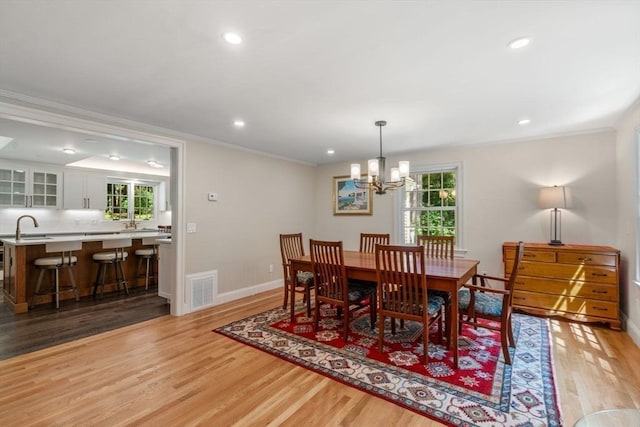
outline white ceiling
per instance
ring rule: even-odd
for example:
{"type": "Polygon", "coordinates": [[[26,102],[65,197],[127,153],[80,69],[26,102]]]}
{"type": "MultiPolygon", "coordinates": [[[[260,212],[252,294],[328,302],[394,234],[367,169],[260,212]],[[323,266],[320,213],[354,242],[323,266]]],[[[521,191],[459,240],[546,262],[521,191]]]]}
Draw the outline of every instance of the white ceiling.
{"type": "Polygon", "coordinates": [[[640,97],[640,0],[566,1],[263,1],[118,0],[112,1],[4,0],[0,2],[0,89],[315,164],[364,159],[378,155],[377,119],[389,121],[383,133],[385,155],[448,145],[517,140],[613,127],[619,115],[640,97]],[[229,29],[242,34],[245,43],[238,46],[225,44],[220,35],[229,29]],[[521,36],[532,37],[530,45],[514,52],[506,43],[521,36]],[[240,117],[248,124],[242,129],[233,128],[232,121],[240,117]],[[532,121],[524,127],[516,123],[525,117],[532,121]],[[337,151],[332,157],[325,153],[330,147],[337,151]]]}

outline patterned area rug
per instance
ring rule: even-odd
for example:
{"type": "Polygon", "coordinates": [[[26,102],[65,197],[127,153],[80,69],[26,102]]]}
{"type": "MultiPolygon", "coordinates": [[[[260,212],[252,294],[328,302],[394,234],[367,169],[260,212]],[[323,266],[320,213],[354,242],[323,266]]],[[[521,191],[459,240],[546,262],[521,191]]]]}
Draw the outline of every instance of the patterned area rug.
{"type": "Polygon", "coordinates": [[[293,325],[289,320],[289,310],[274,309],[232,323],[213,331],[277,356],[281,358],[397,404],[425,416],[453,426],[561,426],[561,421],[550,353],[548,320],[514,313],[514,332],[517,347],[512,354],[513,366],[506,365],[503,361],[499,334],[483,328],[474,329],[465,325],[459,340],[459,369],[453,369],[452,352],[447,350],[446,344],[438,344],[437,330],[432,330],[428,350],[429,362],[427,366],[421,364],[422,351],[421,324],[406,321],[402,329],[398,323],[395,336],[391,334],[390,323],[385,322],[385,341],[382,354],[378,352],[378,329],[371,330],[367,308],[356,313],[350,325],[349,341],[345,343],[342,338],[342,321],[335,316],[335,310],[322,307],[323,313],[317,333],[313,327],[313,319],[307,318],[301,305],[293,325]]]}

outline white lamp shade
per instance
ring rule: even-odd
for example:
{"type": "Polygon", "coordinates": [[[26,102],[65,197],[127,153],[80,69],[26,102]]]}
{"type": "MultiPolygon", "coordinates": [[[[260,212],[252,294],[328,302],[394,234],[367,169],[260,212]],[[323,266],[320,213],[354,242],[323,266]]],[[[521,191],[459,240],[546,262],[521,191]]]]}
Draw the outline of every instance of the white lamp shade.
{"type": "Polygon", "coordinates": [[[399,161],[399,169],[400,177],[402,178],[406,178],[409,176],[410,170],[410,162],[408,161],[399,161]]]}
{"type": "Polygon", "coordinates": [[[351,164],[351,168],[350,166],[351,172],[351,179],[359,179],[361,175],[361,168],[360,164],[351,164]]]}
{"type": "Polygon", "coordinates": [[[400,173],[399,168],[392,168],[390,169],[391,181],[393,182],[400,181],[400,173]]]}
{"type": "Polygon", "coordinates": [[[540,189],[539,194],[538,200],[540,208],[546,209],[557,208],[567,208],[568,204],[568,192],[566,187],[562,186],[554,186],[552,187],[545,187],[540,189]]]}
{"type": "Polygon", "coordinates": [[[372,159],[368,160],[368,175],[371,176],[378,176],[379,174],[379,168],[378,159],[372,159]]]}

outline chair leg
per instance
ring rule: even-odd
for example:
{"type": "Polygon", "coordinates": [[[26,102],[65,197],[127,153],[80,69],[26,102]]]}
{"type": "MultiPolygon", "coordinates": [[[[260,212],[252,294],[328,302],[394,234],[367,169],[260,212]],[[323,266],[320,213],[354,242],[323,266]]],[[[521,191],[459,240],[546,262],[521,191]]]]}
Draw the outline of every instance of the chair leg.
{"type": "Polygon", "coordinates": [[[287,310],[286,309],[288,305],[289,293],[289,284],[288,284],[285,279],[284,284],[284,295],[283,310],[287,310]]]}
{"type": "MultiPolygon", "coordinates": [[[[378,352],[381,353],[383,352],[384,331],[384,316],[381,312],[378,321],[378,328],[379,334],[378,341],[378,352]]],[[[392,320],[393,322],[393,318],[391,318],[392,320]]]]}
{"type": "Polygon", "coordinates": [[[146,264],[145,283],[145,291],[148,291],[149,283],[150,265],[150,257],[146,257],[146,264]]]}
{"type": "Polygon", "coordinates": [[[307,311],[307,317],[311,317],[311,298],[310,287],[307,285],[306,284],[305,291],[305,296],[307,311]]]}
{"type": "Polygon", "coordinates": [[[429,330],[429,324],[428,320],[424,323],[423,328],[423,352],[422,363],[426,366],[428,363],[428,352],[429,330]]]}
{"type": "Polygon", "coordinates": [[[513,331],[511,317],[510,315],[508,319],[506,322],[506,326],[508,327],[508,331],[509,343],[510,347],[516,348],[515,347],[515,342],[513,334],[513,331]]]}
{"type": "Polygon", "coordinates": [[[117,262],[119,270],[120,270],[120,275],[122,280],[122,284],[126,295],[129,295],[128,285],[123,267],[123,261],[118,261],[120,262],[117,262]]]}
{"type": "Polygon", "coordinates": [[[343,339],[344,337],[344,342],[347,343],[348,339],[349,322],[350,316],[350,311],[348,305],[344,308],[344,319],[343,317],[344,325],[344,334],[343,339]]]}
{"type": "Polygon", "coordinates": [[[502,325],[502,327],[500,333],[501,333],[502,349],[506,365],[511,365],[511,360],[509,352],[508,335],[508,328],[506,325],[502,325]]]}
{"type": "Polygon", "coordinates": [[[60,269],[56,268],[53,271],[54,284],[55,292],[55,299],[56,309],[59,309],[59,297],[60,293],[59,284],[59,270],[60,269]]]}

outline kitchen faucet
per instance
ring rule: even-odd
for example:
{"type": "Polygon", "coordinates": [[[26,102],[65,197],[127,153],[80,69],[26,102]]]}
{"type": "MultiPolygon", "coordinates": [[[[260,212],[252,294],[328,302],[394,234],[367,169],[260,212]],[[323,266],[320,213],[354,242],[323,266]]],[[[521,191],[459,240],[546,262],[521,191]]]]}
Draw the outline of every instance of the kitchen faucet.
{"type": "Polygon", "coordinates": [[[23,218],[27,217],[32,219],[35,227],[39,227],[39,225],[36,219],[36,218],[31,215],[23,215],[19,217],[18,217],[16,225],[16,232],[15,239],[16,241],[20,239],[21,234],[20,227],[20,220],[23,218]]]}

